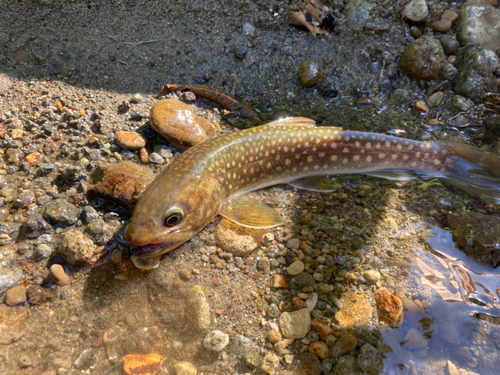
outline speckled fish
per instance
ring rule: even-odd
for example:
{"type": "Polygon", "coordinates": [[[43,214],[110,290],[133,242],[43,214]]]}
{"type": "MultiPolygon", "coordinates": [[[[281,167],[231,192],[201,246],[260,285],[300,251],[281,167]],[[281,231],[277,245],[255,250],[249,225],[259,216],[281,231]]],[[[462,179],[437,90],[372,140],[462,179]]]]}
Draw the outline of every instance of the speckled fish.
{"type": "Polygon", "coordinates": [[[138,201],[125,234],[127,241],[133,245],[133,255],[149,258],[156,257],[173,250],[197,234],[218,214],[244,226],[256,228],[270,228],[280,224],[283,220],[273,209],[259,201],[248,197],[246,193],[275,184],[288,183],[296,187],[319,191],[332,191],[321,177],[331,174],[363,173],[374,174],[409,171],[430,177],[441,177],[462,188],[498,198],[500,185],[500,157],[463,144],[451,142],[421,142],[373,133],[346,131],[330,127],[316,127],[313,120],[302,118],[290,118],[215,138],[193,147],[181,155],[158,175],[138,201]]]}

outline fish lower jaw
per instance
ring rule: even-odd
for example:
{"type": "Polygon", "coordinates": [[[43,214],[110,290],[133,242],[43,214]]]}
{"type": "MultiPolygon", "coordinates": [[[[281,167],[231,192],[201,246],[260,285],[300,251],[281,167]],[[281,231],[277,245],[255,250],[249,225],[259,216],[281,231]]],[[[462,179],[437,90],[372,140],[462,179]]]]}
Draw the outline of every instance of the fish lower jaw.
{"type": "Polygon", "coordinates": [[[133,255],[145,258],[149,258],[158,257],[163,254],[173,250],[176,246],[171,243],[161,243],[157,244],[140,245],[134,245],[131,251],[133,255]]]}

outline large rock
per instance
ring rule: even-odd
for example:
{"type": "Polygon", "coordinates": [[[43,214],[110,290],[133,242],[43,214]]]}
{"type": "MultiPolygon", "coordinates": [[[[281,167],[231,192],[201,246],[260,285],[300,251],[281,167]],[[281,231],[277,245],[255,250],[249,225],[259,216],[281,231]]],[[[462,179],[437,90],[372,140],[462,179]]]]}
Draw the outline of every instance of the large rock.
{"type": "Polygon", "coordinates": [[[445,60],[445,55],[441,43],[437,40],[429,36],[423,36],[411,44],[406,48],[401,56],[400,62],[400,66],[404,73],[410,77],[425,80],[433,80],[438,78],[441,66],[445,60]]]}
{"type": "Polygon", "coordinates": [[[489,62],[483,52],[474,47],[466,47],[458,55],[457,63],[458,73],[453,82],[453,89],[456,94],[466,97],[474,101],[479,102],[482,96],[487,92],[497,92],[497,88],[493,76],[489,62]]]}
{"type": "Polygon", "coordinates": [[[488,4],[479,2],[478,3],[470,4],[463,7],[459,15],[457,40],[463,45],[473,44],[500,54],[500,10],[488,4]]]}
{"type": "Polygon", "coordinates": [[[466,254],[490,265],[495,268],[500,265],[500,251],[497,245],[500,241],[500,217],[493,215],[489,215],[476,212],[453,212],[448,214],[447,219],[453,235],[453,238],[457,245],[464,250],[466,254]]]}

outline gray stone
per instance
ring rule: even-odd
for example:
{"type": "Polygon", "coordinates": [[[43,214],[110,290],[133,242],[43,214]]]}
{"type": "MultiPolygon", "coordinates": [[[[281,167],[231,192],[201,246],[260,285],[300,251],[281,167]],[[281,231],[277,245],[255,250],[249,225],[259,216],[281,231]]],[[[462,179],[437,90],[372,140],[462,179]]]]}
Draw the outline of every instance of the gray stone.
{"type": "Polygon", "coordinates": [[[25,234],[26,238],[33,239],[31,238],[36,238],[43,234],[50,234],[54,231],[51,225],[44,220],[41,214],[36,214],[27,218],[25,225],[25,234]]]}
{"type": "Polygon", "coordinates": [[[95,209],[91,206],[85,206],[83,210],[83,217],[86,223],[89,224],[99,219],[99,215],[95,209]]]}
{"type": "Polygon", "coordinates": [[[309,310],[306,308],[305,308],[292,312],[283,312],[280,317],[279,321],[280,327],[282,333],[285,338],[293,339],[297,339],[305,337],[310,330],[311,322],[309,310]]]}
{"type": "Polygon", "coordinates": [[[404,17],[413,21],[418,22],[423,20],[427,17],[428,13],[428,7],[425,0],[411,0],[404,8],[403,13],[404,17]]]}
{"type": "Polygon", "coordinates": [[[229,341],[229,336],[225,333],[217,330],[209,332],[203,341],[203,346],[208,350],[214,352],[220,352],[228,345],[229,341]]]}
{"type": "Polygon", "coordinates": [[[462,112],[465,112],[472,108],[474,104],[471,100],[459,95],[455,95],[452,100],[452,106],[462,112]]]}
{"type": "Polygon", "coordinates": [[[33,191],[27,190],[23,190],[25,191],[20,192],[17,197],[16,199],[16,203],[19,208],[26,208],[35,201],[35,195],[33,191]]]}
{"type": "Polygon", "coordinates": [[[97,220],[92,222],[86,227],[85,232],[89,234],[93,239],[97,245],[106,245],[110,241],[114,234],[113,230],[105,223],[101,220],[97,220]]]}
{"type": "Polygon", "coordinates": [[[47,244],[41,244],[36,246],[35,251],[35,259],[37,260],[49,258],[53,253],[54,251],[53,247],[47,244]]]}
{"type": "Polygon", "coordinates": [[[384,367],[384,359],[381,353],[376,348],[369,344],[366,344],[361,347],[357,360],[358,365],[361,369],[369,374],[381,374],[384,367]]]}
{"type": "Polygon", "coordinates": [[[461,10],[459,15],[457,39],[462,45],[473,44],[480,47],[500,53],[500,11],[491,5],[483,3],[475,3],[464,6],[461,10]]]}
{"type": "Polygon", "coordinates": [[[457,63],[458,73],[453,82],[453,89],[456,94],[464,96],[474,101],[480,101],[482,96],[487,92],[497,92],[497,88],[490,66],[483,53],[474,47],[466,47],[459,53],[457,63]]]}
{"type": "Polygon", "coordinates": [[[53,222],[65,225],[71,225],[75,223],[78,219],[79,212],[80,212],[78,208],[64,199],[60,198],[47,204],[45,212],[43,216],[47,219],[53,222]]]}
{"type": "Polygon", "coordinates": [[[163,164],[165,161],[163,157],[158,154],[154,152],[150,154],[150,162],[156,164],[163,164]]]}
{"type": "Polygon", "coordinates": [[[459,42],[457,40],[450,36],[446,36],[442,38],[441,37],[440,42],[446,55],[451,55],[455,53],[459,46],[459,42]]]}

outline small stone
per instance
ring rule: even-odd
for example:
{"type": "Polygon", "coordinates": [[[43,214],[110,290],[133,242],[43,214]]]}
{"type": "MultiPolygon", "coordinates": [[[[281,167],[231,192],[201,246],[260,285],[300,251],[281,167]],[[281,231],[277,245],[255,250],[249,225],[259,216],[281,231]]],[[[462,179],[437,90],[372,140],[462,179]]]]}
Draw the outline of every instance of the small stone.
{"type": "Polygon", "coordinates": [[[220,223],[217,225],[215,233],[215,240],[218,246],[236,256],[244,256],[249,254],[255,250],[262,241],[263,237],[268,230],[266,229],[262,229],[248,228],[238,225],[227,219],[222,219],[220,223]]]}
{"type": "Polygon", "coordinates": [[[149,163],[150,161],[150,157],[146,148],[142,148],[139,153],[141,162],[145,164],[149,163]]]}
{"type": "Polygon", "coordinates": [[[95,247],[93,241],[78,230],[74,229],[70,229],[65,235],[59,247],[59,251],[69,265],[77,267],[85,265],[93,255],[95,247]]]}
{"type": "Polygon", "coordinates": [[[279,367],[279,363],[280,361],[277,355],[271,352],[267,352],[262,361],[260,368],[263,372],[270,375],[274,375],[277,374],[277,371],[279,367]]]}
{"type": "Polygon", "coordinates": [[[129,102],[125,100],[120,104],[118,108],[118,112],[123,114],[129,111],[131,107],[131,106],[129,102]]]}
{"type": "MultiPolygon", "coordinates": [[[[155,375],[160,367],[163,360],[163,356],[156,354],[128,354],[123,357],[123,368],[124,372],[128,375],[155,375]]],[[[196,375],[196,372],[193,374],[196,375]]]]}
{"type": "Polygon", "coordinates": [[[138,104],[142,102],[143,101],[143,97],[139,94],[134,94],[130,99],[130,103],[134,104],[138,104]]]}
{"type": "Polygon", "coordinates": [[[424,113],[428,112],[428,108],[424,101],[417,101],[415,105],[415,109],[421,112],[425,112],[424,113]]]}
{"type": "Polygon", "coordinates": [[[299,69],[299,74],[302,86],[307,88],[309,87],[313,87],[319,83],[324,80],[324,71],[320,69],[317,64],[309,60],[305,60],[301,65],[299,69]]]}
{"type": "Polygon", "coordinates": [[[411,328],[406,335],[404,341],[404,347],[411,349],[423,349],[427,347],[428,343],[428,341],[417,329],[411,328]]]}
{"type": "Polygon", "coordinates": [[[363,273],[363,276],[370,281],[377,283],[381,278],[381,274],[378,271],[374,270],[368,270],[363,273]]]}
{"type": "Polygon", "coordinates": [[[430,96],[427,100],[427,105],[428,103],[429,107],[433,108],[437,107],[441,105],[444,99],[444,95],[443,92],[439,91],[430,96]]]}
{"type": "Polygon", "coordinates": [[[234,53],[237,58],[240,59],[244,59],[246,55],[247,51],[247,47],[243,46],[239,46],[234,49],[234,53]]]}
{"type": "Polygon", "coordinates": [[[412,36],[416,39],[417,39],[422,36],[422,30],[418,27],[414,25],[410,27],[410,32],[412,36]]]}
{"type": "Polygon", "coordinates": [[[216,330],[211,332],[207,335],[203,341],[204,348],[210,351],[215,352],[220,352],[228,345],[229,341],[229,336],[221,331],[216,330]]]}
{"type": "Polygon", "coordinates": [[[179,276],[182,280],[189,281],[192,277],[192,276],[191,272],[187,269],[181,269],[179,272],[179,276]]]}
{"type": "Polygon", "coordinates": [[[208,302],[201,286],[199,285],[194,285],[189,291],[186,301],[186,310],[187,316],[193,325],[195,330],[200,332],[208,328],[210,324],[210,308],[208,302]]]}
{"type": "Polygon", "coordinates": [[[73,363],[76,369],[81,368],[92,358],[93,353],[93,349],[91,348],[87,348],[82,350],[80,354],[76,357],[73,363]]]}
{"type": "Polygon", "coordinates": [[[304,301],[298,297],[294,297],[292,302],[294,309],[298,310],[301,309],[306,308],[307,306],[305,302],[306,301],[304,301]]]}
{"type": "Polygon", "coordinates": [[[260,257],[257,261],[256,268],[261,272],[266,272],[270,270],[270,261],[268,257],[260,257]]]}
{"type": "Polygon", "coordinates": [[[43,214],[44,218],[49,219],[50,221],[64,225],[71,225],[75,223],[78,219],[79,209],[72,204],[68,202],[62,198],[57,199],[48,203],[45,210],[45,213],[43,214]]]}
{"type": "Polygon", "coordinates": [[[404,73],[410,77],[429,81],[437,78],[439,74],[441,66],[445,59],[444,51],[439,41],[429,36],[424,36],[411,43],[403,52],[400,59],[400,66],[404,73]]]}
{"type": "Polygon", "coordinates": [[[271,344],[275,344],[279,342],[282,338],[280,333],[279,332],[275,330],[272,330],[268,332],[268,337],[267,335],[268,340],[271,344]]]}
{"type": "Polygon", "coordinates": [[[428,7],[425,0],[412,0],[404,7],[403,12],[404,17],[411,20],[415,22],[419,22],[423,20],[427,17],[428,13],[428,7]]]}
{"type": "Polygon", "coordinates": [[[288,283],[284,276],[280,274],[274,274],[271,280],[271,287],[274,288],[286,288],[288,287],[288,283]]]}
{"type": "Polygon", "coordinates": [[[16,128],[14,129],[13,129],[11,134],[13,139],[19,139],[23,137],[25,132],[21,129],[16,128]]]}
{"type": "Polygon", "coordinates": [[[443,48],[445,54],[449,56],[454,54],[460,45],[458,41],[452,37],[451,36],[447,36],[440,39],[440,42],[443,48]]]}
{"type": "Polygon", "coordinates": [[[322,340],[326,341],[328,337],[329,336],[334,334],[334,330],[326,323],[322,320],[320,319],[316,319],[312,320],[311,325],[313,330],[319,333],[320,337],[322,340]]]}
{"type": "Polygon", "coordinates": [[[458,19],[458,14],[452,10],[448,9],[443,12],[443,13],[440,19],[430,24],[430,27],[435,31],[442,32],[440,33],[445,33],[447,32],[457,23],[458,19]]]}
{"type": "Polygon", "coordinates": [[[191,362],[185,361],[175,363],[174,368],[176,372],[176,375],[197,375],[198,370],[197,369],[191,362]]]}
{"type": "Polygon", "coordinates": [[[157,102],[151,110],[150,121],[152,127],[156,131],[169,142],[176,147],[183,148],[187,148],[200,143],[204,142],[207,138],[206,134],[202,126],[200,125],[197,117],[193,110],[186,104],[178,100],[172,99],[164,99],[157,102]]]}
{"type": "Polygon", "coordinates": [[[66,273],[65,272],[64,268],[59,264],[53,264],[50,268],[50,270],[54,279],[55,283],[59,285],[67,285],[70,283],[70,279],[66,273]]]}
{"type": "Polygon", "coordinates": [[[292,238],[287,241],[286,247],[291,250],[298,250],[299,248],[300,242],[298,238],[292,238]]]}
{"type": "Polygon", "coordinates": [[[179,98],[183,101],[191,104],[195,102],[196,100],[196,95],[191,91],[180,92],[179,98]]]}
{"type": "Polygon", "coordinates": [[[306,308],[297,311],[291,312],[283,312],[280,317],[279,321],[281,330],[285,338],[294,339],[302,338],[306,336],[310,329],[311,322],[309,310],[306,308]]]}
{"type": "Polygon", "coordinates": [[[86,224],[89,224],[95,221],[99,220],[99,215],[95,209],[91,206],[85,206],[83,210],[83,217],[85,221],[86,224]]]}
{"type": "Polygon", "coordinates": [[[313,341],[309,346],[308,351],[311,353],[316,354],[319,358],[324,359],[328,358],[329,354],[329,349],[325,342],[321,341],[313,341]]]}
{"type": "Polygon", "coordinates": [[[357,360],[358,366],[364,371],[369,374],[381,374],[384,367],[384,358],[380,352],[376,348],[369,344],[364,344],[361,348],[357,360]]]}
{"type": "Polygon", "coordinates": [[[403,319],[403,306],[402,302],[400,298],[392,294],[389,290],[385,288],[381,288],[374,293],[374,298],[375,298],[378,311],[379,319],[380,321],[384,322],[393,327],[397,327],[402,323],[403,319]]]}
{"type": "Polygon", "coordinates": [[[358,342],[357,338],[353,334],[347,333],[336,341],[330,350],[330,356],[334,358],[338,358],[352,351],[357,346],[358,342]]]}
{"type": "Polygon", "coordinates": [[[18,363],[21,368],[26,368],[31,366],[32,364],[31,358],[25,353],[22,353],[18,359],[18,363]]]}
{"type": "Polygon", "coordinates": [[[150,154],[149,157],[150,162],[154,164],[162,164],[166,161],[165,160],[162,156],[155,152],[154,152],[150,154]]]}
{"type": "Polygon", "coordinates": [[[146,146],[146,142],[144,138],[139,134],[134,132],[121,131],[117,133],[116,138],[117,143],[121,148],[134,151],[138,150],[146,146]]]}
{"type": "Polygon", "coordinates": [[[52,226],[44,220],[41,214],[36,214],[27,218],[25,224],[25,234],[26,238],[31,239],[36,238],[44,234],[50,234],[54,231],[52,226]]]}
{"type": "Polygon", "coordinates": [[[301,261],[296,261],[290,265],[287,269],[288,274],[292,275],[293,276],[297,275],[304,271],[305,267],[304,263],[301,261]]]}
{"type": "Polygon", "coordinates": [[[18,285],[8,290],[5,294],[5,303],[9,306],[14,306],[22,304],[24,304],[27,300],[26,288],[22,285],[18,285]]]}
{"type": "Polygon", "coordinates": [[[35,195],[33,191],[28,190],[24,190],[19,193],[19,194],[16,199],[16,203],[19,208],[26,208],[32,203],[35,201],[35,195]]]}
{"type": "Polygon", "coordinates": [[[58,296],[58,292],[56,289],[44,288],[38,285],[30,285],[26,290],[28,300],[30,304],[37,305],[49,301],[56,299],[58,296]]]}

